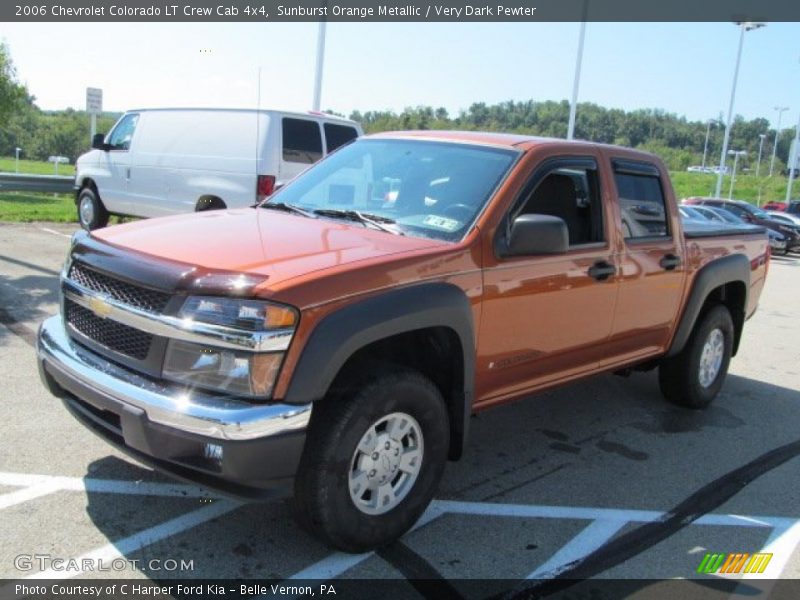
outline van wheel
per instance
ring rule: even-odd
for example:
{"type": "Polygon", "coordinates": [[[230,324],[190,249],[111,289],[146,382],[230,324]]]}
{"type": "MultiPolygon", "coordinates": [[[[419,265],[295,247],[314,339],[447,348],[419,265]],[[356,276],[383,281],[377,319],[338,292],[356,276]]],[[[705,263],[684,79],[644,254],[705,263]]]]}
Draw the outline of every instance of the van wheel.
{"type": "Polygon", "coordinates": [[[734,333],[734,327],[728,308],[719,304],[709,311],[696,325],[684,349],[677,355],[663,361],[659,369],[659,382],[662,393],[671,402],[684,407],[696,409],[706,408],[716,396],[724,383],[732,353],[734,333]]]}
{"type": "Polygon", "coordinates": [[[76,202],[79,222],[82,227],[88,231],[104,227],[108,224],[109,218],[109,214],[96,192],[90,187],[84,187],[80,192],[76,202]]]}
{"type": "Polygon", "coordinates": [[[211,210],[218,210],[225,209],[226,207],[225,203],[220,199],[216,197],[204,197],[197,201],[196,208],[196,212],[211,210]]]}
{"type": "Polygon", "coordinates": [[[383,546],[397,539],[414,525],[432,499],[444,470],[449,443],[449,421],[443,398],[434,384],[418,372],[400,367],[393,367],[334,398],[327,398],[314,406],[305,449],[296,478],[294,505],[296,517],[308,531],[329,545],[348,552],[362,552],[383,546]]]}

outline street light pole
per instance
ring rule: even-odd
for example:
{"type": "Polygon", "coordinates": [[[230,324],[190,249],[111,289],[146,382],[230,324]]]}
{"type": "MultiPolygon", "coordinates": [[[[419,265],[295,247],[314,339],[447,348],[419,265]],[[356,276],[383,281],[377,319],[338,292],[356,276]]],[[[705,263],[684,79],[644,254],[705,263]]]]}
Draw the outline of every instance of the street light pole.
{"type": "Polygon", "coordinates": [[[773,146],[773,151],[771,160],[770,165],[769,176],[771,177],[773,173],[776,156],[777,147],[780,136],[781,129],[780,128],[782,114],[790,108],[777,106],[773,108],[778,112],[775,138],[773,146]]]}
{"type": "Polygon", "coordinates": [[[320,111],[321,101],[321,93],[323,70],[326,30],[326,20],[321,20],[319,24],[317,45],[316,64],[315,75],[312,110],[316,111],[320,111]]]}
{"type": "Polygon", "coordinates": [[[795,171],[798,161],[798,155],[800,152],[800,118],[799,116],[795,134],[795,136],[788,168],[788,180],[786,196],[786,200],[787,208],[791,199],[793,183],[795,176],[795,171]]]}
{"type": "Polygon", "coordinates": [[[720,197],[723,179],[725,162],[725,158],[727,154],[730,135],[730,130],[732,123],[733,111],[736,89],[743,46],[744,36],[745,32],[764,26],[764,23],[748,22],[737,23],[740,27],[740,36],[732,86],[728,114],[721,153],[720,164],[715,193],[716,198],[720,197]]]}
{"type": "Polygon", "coordinates": [[[765,138],[766,138],[766,134],[759,134],[760,141],[759,145],[759,149],[757,162],[756,177],[759,178],[760,168],[760,164],[762,155],[762,151],[765,138]]]}
{"type": "Polygon", "coordinates": [[[732,199],[732,194],[734,187],[739,156],[747,155],[745,151],[739,151],[731,150],[727,153],[734,156],[734,162],[731,180],[729,191],[728,200],[732,199]]]}
{"type": "Polygon", "coordinates": [[[584,7],[584,18],[581,22],[577,55],[569,117],[567,139],[571,141],[574,137],[574,133],[576,116],[577,102],[580,80],[586,25],[586,13],[588,5],[588,0],[586,0],[584,7]]]}
{"type": "Polygon", "coordinates": [[[702,163],[702,167],[703,171],[705,171],[708,146],[710,133],[710,126],[716,121],[713,119],[709,119],[707,123],[707,129],[704,146],[703,158],[702,163]]]}

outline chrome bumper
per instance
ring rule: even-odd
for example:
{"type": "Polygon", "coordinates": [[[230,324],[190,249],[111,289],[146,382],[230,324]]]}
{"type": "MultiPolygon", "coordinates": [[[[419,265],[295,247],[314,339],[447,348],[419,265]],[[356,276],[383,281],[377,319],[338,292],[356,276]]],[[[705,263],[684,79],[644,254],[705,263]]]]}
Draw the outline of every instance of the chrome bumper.
{"type": "Polygon", "coordinates": [[[149,421],[180,431],[221,440],[249,440],[300,432],[308,426],[312,405],[294,405],[278,404],[256,405],[233,398],[212,395],[153,380],[139,375],[108,361],[72,342],[66,333],[61,315],[44,320],[38,335],[37,352],[45,372],[53,370],[105,397],[144,411],[149,421]]]}

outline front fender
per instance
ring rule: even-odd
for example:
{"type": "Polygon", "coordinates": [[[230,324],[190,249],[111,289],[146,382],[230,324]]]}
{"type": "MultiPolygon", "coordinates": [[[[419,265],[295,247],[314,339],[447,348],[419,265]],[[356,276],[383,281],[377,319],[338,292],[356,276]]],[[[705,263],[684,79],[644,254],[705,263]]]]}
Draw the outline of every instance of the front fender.
{"type": "Polygon", "coordinates": [[[462,289],[450,284],[437,282],[421,284],[389,291],[351,304],[325,317],[312,332],[295,367],[284,401],[291,404],[304,404],[324,398],[335,378],[348,359],[361,349],[372,343],[399,334],[434,327],[450,328],[457,336],[461,346],[463,371],[463,383],[459,398],[450,409],[454,442],[451,446],[451,457],[458,457],[465,442],[474,391],[475,369],[475,342],[471,304],[462,289]]]}

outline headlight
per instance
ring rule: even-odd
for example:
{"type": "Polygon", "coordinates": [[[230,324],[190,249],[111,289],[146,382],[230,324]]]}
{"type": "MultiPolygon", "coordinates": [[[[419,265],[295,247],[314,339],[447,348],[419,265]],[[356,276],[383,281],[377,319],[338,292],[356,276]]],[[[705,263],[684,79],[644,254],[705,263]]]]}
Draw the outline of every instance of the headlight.
{"type": "Polygon", "coordinates": [[[179,317],[207,323],[255,331],[265,331],[279,329],[293,328],[297,321],[297,312],[289,307],[263,301],[253,300],[203,296],[188,297],[180,311],[179,317]]]}
{"type": "MultiPolygon", "coordinates": [[[[165,378],[188,385],[250,398],[265,399],[270,398],[285,352],[257,352],[246,350],[239,350],[214,346],[213,338],[206,344],[202,344],[170,339],[167,348],[163,372],[165,378]]],[[[196,296],[187,298],[179,314],[182,319],[216,325],[252,333],[256,336],[262,333],[281,332],[288,334],[285,339],[290,340],[298,320],[297,311],[290,307],[257,300],[196,296]]]]}

